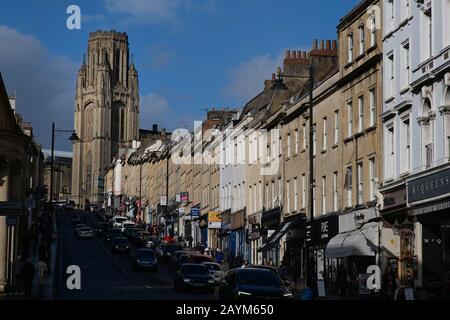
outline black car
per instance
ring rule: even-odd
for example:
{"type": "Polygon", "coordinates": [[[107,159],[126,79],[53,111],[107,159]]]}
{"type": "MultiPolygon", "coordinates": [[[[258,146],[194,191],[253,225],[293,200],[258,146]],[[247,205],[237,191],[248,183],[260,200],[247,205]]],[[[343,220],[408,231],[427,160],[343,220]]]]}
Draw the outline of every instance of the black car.
{"type": "Polygon", "coordinates": [[[157,259],[154,250],[150,249],[138,249],[136,253],[135,259],[134,264],[135,262],[135,268],[138,269],[151,270],[156,272],[157,270],[157,259]]]}
{"type": "Polygon", "coordinates": [[[99,222],[96,227],[95,230],[97,235],[101,236],[106,235],[106,234],[108,230],[108,224],[104,222],[99,222]]]}
{"type": "Polygon", "coordinates": [[[72,225],[79,224],[81,223],[81,217],[78,215],[72,215],[70,221],[72,225]]]}
{"type": "Polygon", "coordinates": [[[189,257],[187,254],[182,254],[184,255],[180,255],[177,259],[175,267],[176,270],[180,269],[182,265],[188,263],[189,257]]]}
{"type": "Polygon", "coordinates": [[[219,286],[219,299],[292,299],[292,295],[285,287],[279,276],[271,270],[259,268],[249,268],[249,267],[230,270],[224,277],[219,286]]]}
{"type": "Polygon", "coordinates": [[[176,253],[174,252],[177,251],[181,251],[183,248],[181,244],[173,243],[168,243],[170,244],[166,244],[163,248],[163,258],[166,262],[170,262],[171,256],[176,253]]]}
{"type": "Polygon", "coordinates": [[[116,237],[120,237],[122,234],[121,230],[120,229],[108,228],[105,239],[108,243],[112,241],[112,239],[116,237]]]}
{"type": "Polygon", "coordinates": [[[111,250],[113,253],[116,252],[129,252],[130,250],[130,245],[127,238],[123,237],[116,237],[112,239],[111,246],[111,250]]]}
{"type": "Polygon", "coordinates": [[[183,291],[187,289],[197,289],[209,292],[210,293],[214,293],[214,278],[210,275],[209,270],[206,266],[198,264],[183,264],[176,273],[174,281],[174,287],[175,291],[183,291]]]}

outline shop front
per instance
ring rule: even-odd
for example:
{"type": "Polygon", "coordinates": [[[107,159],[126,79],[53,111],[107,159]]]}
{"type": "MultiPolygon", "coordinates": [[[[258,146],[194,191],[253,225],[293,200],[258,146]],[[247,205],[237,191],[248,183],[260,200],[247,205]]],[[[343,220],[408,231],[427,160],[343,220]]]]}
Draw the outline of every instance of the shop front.
{"type": "Polygon", "coordinates": [[[280,250],[278,241],[274,243],[272,235],[279,229],[281,221],[281,207],[277,207],[267,211],[263,211],[261,217],[261,228],[262,244],[259,248],[258,251],[262,253],[263,262],[272,260],[275,265],[279,265],[280,260],[279,253],[280,250]]]}
{"type": "Polygon", "coordinates": [[[260,213],[254,214],[248,217],[248,230],[247,228],[248,235],[249,249],[250,253],[249,260],[250,264],[255,264],[257,265],[262,264],[262,255],[257,251],[262,244],[261,233],[261,211],[260,213]]]}
{"type": "Polygon", "coordinates": [[[231,210],[226,210],[222,212],[220,216],[221,220],[221,226],[220,230],[218,234],[219,238],[220,249],[221,249],[224,255],[224,256],[226,260],[230,252],[230,245],[231,223],[231,210]]]}
{"type": "Polygon", "coordinates": [[[368,277],[367,268],[373,265],[379,265],[379,259],[381,243],[381,224],[379,217],[378,211],[374,206],[366,209],[356,210],[339,216],[338,228],[339,233],[330,239],[325,249],[325,258],[328,262],[327,277],[331,279],[330,286],[336,288],[333,284],[337,278],[339,269],[347,280],[347,294],[354,297],[366,295],[370,294],[367,288],[366,281],[368,277]]]}
{"type": "Polygon", "coordinates": [[[215,249],[219,247],[219,235],[218,237],[221,227],[221,219],[220,212],[216,211],[210,211],[208,214],[208,247],[212,249],[215,249]]]}
{"type": "Polygon", "coordinates": [[[414,245],[422,250],[416,250],[417,256],[412,256],[412,270],[417,269],[419,281],[416,281],[416,295],[421,298],[432,299],[450,299],[450,168],[447,167],[424,176],[407,181],[407,192],[408,206],[411,214],[417,222],[415,228],[416,241],[414,245]]]}
{"type": "Polygon", "coordinates": [[[286,264],[295,275],[296,278],[301,276],[303,274],[304,258],[303,260],[304,255],[305,233],[306,217],[303,213],[302,215],[298,215],[285,217],[284,223],[291,223],[288,231],[287,229],[284,245],[284,257],[286,264]]]}
{"type": "Polygon", "coordinates": [[[245,228],[245,220],[246,208],[235,212],[231,216],[231,232],[230,236],[231,236],[230,246],[234,246],[234,250],[235,256],[240,255],[245,258],[247,251],[246,241],[245,228]]]}
{"type": "MultiPolygon", "coordinates": [[[[339,220],[338,215],[329,215],[315,218],[312,224],[309,222],[305,224],[306,228],[306,239],[307,246],[311,249],[315,265],[314,265],[318,287],[319,288],[324,288],[327,293],[335,290],[336,267],[336,260],[325,256],[325,252],[328,242],[339,233],[339,220]]],[[[302,257],[306,260],[307,256],[307,252],[302,253],[302,257]]],[[[323,295],[323,290],[318,290],[319,295],[323,295]]],[[[304,271],[307,267],[302,263],[304,271]]]]}

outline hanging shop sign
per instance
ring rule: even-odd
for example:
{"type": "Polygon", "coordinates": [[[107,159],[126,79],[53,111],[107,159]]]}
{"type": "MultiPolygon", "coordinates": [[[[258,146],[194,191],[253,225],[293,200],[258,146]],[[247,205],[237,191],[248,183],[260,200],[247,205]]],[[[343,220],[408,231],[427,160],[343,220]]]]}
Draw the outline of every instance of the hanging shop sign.
{"type": "Polygon", "coordinates": [[[187,203],[189,200],[189,193],[187,192],[181,192],[180,195],[180,202],[185,203],[187,203]]]}
{"type": "Polygon", "coordinates": [[[167,204],[167,200],[166,196],[161,196],[160,199],[160,206],[166,206],[167,204]]]}
{"type": "Polygon", "coordinates": [[[400,189],[395,191],[389,192],[384,194],[383,201],[383,210],[387,210],[405,205],[406,205],[406,187],[405,189],[404,187],[400,189]]]}
{"type": "Polygon", "coordinates": [[[210,211],[208,214],[208,228],[213,229],[220,229],[221,227],[221,221],[220,212],[216,211],[210,211]]]}
{"type": "Polygon", "coordinates": [[[248,236],[249,240],[258,240],[261,236],[261,228],[260,224],[250,224],[249,227],[249,231],[248,229],[249,234],[248,236]]]}
{"type": "Polygon", "coordinates": [[[200,215],[200,209],[196,207],[193,207],[192,209],[191,207],[190,214],[193,217],[199,217],[200,215]]]}
{"type": "Polygon", "coordinates": [[[450,194],[450,169],[446,169],[429,175],[412,180],[407,182],[408,196],[408,203],[414,203],[423,201],[431,199],[440,198],[450,194]]]}

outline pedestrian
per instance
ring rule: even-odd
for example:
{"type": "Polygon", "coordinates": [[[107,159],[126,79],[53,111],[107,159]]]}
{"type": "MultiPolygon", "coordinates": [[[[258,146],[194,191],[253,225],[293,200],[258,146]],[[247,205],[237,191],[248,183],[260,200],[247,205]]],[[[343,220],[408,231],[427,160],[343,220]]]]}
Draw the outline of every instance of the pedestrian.
{"type": "Polygon", "coordinates": [[[243,265],[242,263],[241,268],[245,268],[248,267],[249,263],[249,261],[248,260],[244,260],[243,265]]]}
{"type": "Polygon", "coordinates": [[[223,260],[223,255],[221,250],[219,249],[221,248],[217,248],[216,251],[215,257],[216,261],[218,264],[222,264],[223,260]]]}
{"type": "Polygon", "coordinates": [[[23,286],[23,274],[25,265],[22,260],[22,259],[21,255],[20,257],[19,255],[14,263],[13,273],[14,271],[14,292],[18,293],[22,292],[23,286]]]}
{"type": "Polygon", "coordinates": [[[44,290],[47,278],[48,272],[47,264],[45,262],[42,256],[36,266],[36,271],[38,279],[38,296],[40,299],[44,299],[44,290]]]}
{"type": "Polygon", "coordinates": [[[244,260],[240,253],[239,253],[236,258],[235,261],[235,266],[236,268],[240,268],[244,263],[244,260]]]}
{"type": "Polygon", "coordinates": [[[35,274],[35,268],[33,264],[30,259],[27,259],[27,263],[24,265],[23,276],[25,291],[25,296],[29,299],[33,298],[32,297],[32,290],[33,282],[35,274]]]}
{"type": "Polygon", "coordinates": [[[268,263],[267,265],[272,267],[273,265],[274,267],[274,263],[272,259],[272,258],[269,258],[268,263]]]}

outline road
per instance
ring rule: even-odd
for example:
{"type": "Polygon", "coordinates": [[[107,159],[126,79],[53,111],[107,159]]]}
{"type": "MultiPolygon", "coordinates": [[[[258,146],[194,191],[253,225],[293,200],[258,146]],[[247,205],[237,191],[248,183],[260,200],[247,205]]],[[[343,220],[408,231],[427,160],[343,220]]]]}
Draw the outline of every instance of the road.
{"type": "MultiPolygon", "coordinates": [[[[210,300],[218,298],[217,289],[215,294],[196,292],[175,292],[173,288],[174,271],[169,265],[159,262],[158,272],[138,271],[134,270],[132,257],[133,251],[129,254],[111,254],[109,246],[105,241],[104,237],[96,236],[92,239],[79,240],[74,234],[69,214],[63,214],[61,229],[61,244],[60,279],[58,294],[56,298],[62,300],[200,300],[210,300]],[[78,265],[81,270],[81,290],[69,290],[66,285],[67,276],[66,272],[68,265],[78,265]]],[[[88,213],[82,213],[82,223],[94,227],[97,221],[95,215],[88,213]]]]}

